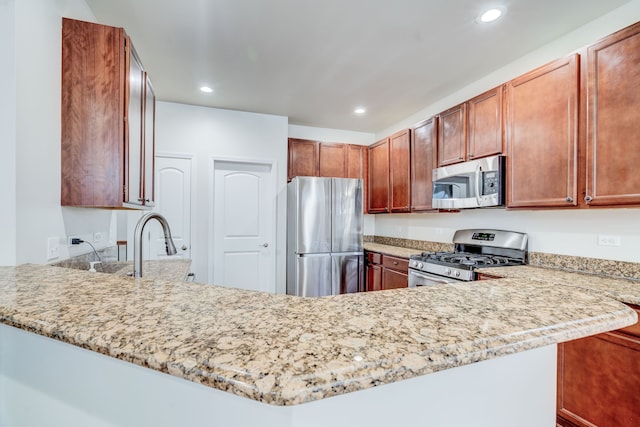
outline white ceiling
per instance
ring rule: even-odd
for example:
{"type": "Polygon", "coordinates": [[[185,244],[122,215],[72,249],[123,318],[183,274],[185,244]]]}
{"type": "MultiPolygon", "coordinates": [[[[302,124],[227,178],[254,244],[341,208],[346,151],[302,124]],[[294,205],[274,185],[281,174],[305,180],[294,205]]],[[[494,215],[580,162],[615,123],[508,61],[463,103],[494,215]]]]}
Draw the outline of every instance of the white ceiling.
{"type": "Polygon", "coordinates": [[[286,116],[292,124],[371,132],[379,131],[413,114],[449,94],[630,0],[160,0],[85,0],[100,23],[125,28],[150,75],[159,100],[286,116]],[[497,4],[507,8],[506,16],[493,24],[477,24],[474,19],[482,10],[497,4]],[[357,105],[367,107],[366,115],[359,117],[352,112],[357,105]],[[198,88],[206,83],[215,91],[204,95],[198,88]]]}

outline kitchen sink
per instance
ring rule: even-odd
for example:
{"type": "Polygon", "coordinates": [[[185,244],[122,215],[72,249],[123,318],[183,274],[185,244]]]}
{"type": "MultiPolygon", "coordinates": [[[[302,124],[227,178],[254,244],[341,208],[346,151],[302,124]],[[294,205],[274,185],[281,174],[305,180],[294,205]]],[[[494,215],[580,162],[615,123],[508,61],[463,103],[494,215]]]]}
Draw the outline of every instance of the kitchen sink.
{"type": "MultiPolygon", "coordinates": [[[[133,263],[124,261],[105,261],[100,264],[96,264],[95,267],[97,273],[102,273],[124,275],[131,275],[133,268],[133,263]]],[[[52,264],[52,266],[68,268],[88,271],[90,267],[89,262],[59,262],[61,263],[52,264]]]]}

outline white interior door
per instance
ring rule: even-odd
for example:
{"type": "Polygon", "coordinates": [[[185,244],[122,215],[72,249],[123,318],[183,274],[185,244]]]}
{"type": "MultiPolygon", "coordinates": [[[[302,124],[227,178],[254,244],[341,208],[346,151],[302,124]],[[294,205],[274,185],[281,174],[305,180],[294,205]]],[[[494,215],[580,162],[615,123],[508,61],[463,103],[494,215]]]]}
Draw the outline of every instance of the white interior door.
{"type": "MultiPolygon", "coordinates": [[[[177,251],[176,256],[192,259],[191,246],[191,204],[192,198],[191,177],[192,159],[188,157],[172,157],[168,155],[158,155],[155,160],[156,175],[155,179],[156,197],[156,205],[154,210],[162,215],[167,219],[177,251]]],[[[166,257],[164,235],[160,224],[156,221],[152,221],[147,224],[150,245],[149,258],[154,259],[166,257]]]]}
{"type": "Polygon", "coordinates": [[[218,285],[276,293],[275,280],[275,222],[276,198],[274,172],[272,164],[218,160],[214,160],[213,187],[213,201],[212,242],[213,254],[209,271],[211,283],[218,285]]]}

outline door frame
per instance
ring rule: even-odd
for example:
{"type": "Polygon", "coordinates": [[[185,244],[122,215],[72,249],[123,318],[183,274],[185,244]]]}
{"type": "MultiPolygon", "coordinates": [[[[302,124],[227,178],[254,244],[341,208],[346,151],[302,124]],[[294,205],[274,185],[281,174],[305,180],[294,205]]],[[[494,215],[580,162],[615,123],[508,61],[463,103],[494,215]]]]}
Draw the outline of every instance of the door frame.
{"type": "Polygon", "coordinates": [[[209,170],[209,202],[208,213],[209,211],[208,225],[209,231],[208,236],[209,248],[207,272],[208,272],[208,283],[215,284],[213,279],[214,275],[214,264],[216,247],[215,242],[215,178],[216,164],[220,163],[253,164],[270,167],[271,179],[270,185],[273,191],[271,230],[269,239],[273,245],[272,268],[271,279],[274,286],[275,293],[277,293],[279,288],[277,281],[278,259],[277,218],[278,195],[277,180],[277,161],[269,159],[263,159],[232,157],[217,156],[211,156],[209,170]]]}
{"type": "MultiPolygon", "coordinates": [[[[197,250],[193,240],[194,232],[197,227],[196,218],[197,220],[195,207],[198,206],[197,201],[197,182],[196,178],[197,172],[196,170],[197,162],[194,161],[196,158],[195,154],[189,153],[160,151],[155,153],[155,157],[171,158],[189,160],[190,162],[190,184],[191,188],[190,201],[190,228],[189,233],[190,257],[191,261],[190,272],[195,272],[197,265],[197,250]]],[[[158,188],[155,185],[154,191],[158,188]]],[[[152,211],[156,211],[155,207],[152,211]]],[[[154,176],[155,174],[155,167],[154,169],[154,176]]],[[[155,200],[157,200],[154,195],[155,200]]]]}

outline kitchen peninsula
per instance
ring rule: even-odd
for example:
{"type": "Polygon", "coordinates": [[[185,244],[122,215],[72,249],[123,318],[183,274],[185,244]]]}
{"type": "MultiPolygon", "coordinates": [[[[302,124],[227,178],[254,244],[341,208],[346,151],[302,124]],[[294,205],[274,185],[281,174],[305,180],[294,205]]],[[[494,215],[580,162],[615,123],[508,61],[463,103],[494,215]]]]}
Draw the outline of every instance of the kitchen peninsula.
{"type": "Polygon", "coordinates": [[[630,325],[636,321],[635,312],[617,301],[564,286],[516,278],[315,298],[301,298],[191,283],[133,278],[37,265],[0,268],[0,421],[72,426],[159,425],[259,425],[263,426],[368,425],[460,425],[527,426],[555,426],[555,344],[630,325]]]}

